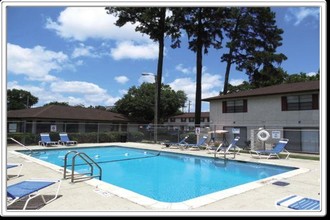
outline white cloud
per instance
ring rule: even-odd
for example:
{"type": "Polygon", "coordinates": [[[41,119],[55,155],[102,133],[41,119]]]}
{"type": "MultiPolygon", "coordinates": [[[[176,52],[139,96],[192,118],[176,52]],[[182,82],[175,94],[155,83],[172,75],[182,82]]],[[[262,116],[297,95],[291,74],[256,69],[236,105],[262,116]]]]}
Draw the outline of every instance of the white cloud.
{"type": "Polygon", "coordinates": [[[118,76],[114,78],[118,83],[123,84],[124,84],[129,81],[128,77],[124,76],[118,76]]]}
{"type": "MultiPolygon", "coordinates": [[[[13,88],[26,90],[39,99],[37,104],[34,106],[41,106],[47,103],[56,101],[61,102],[67,102],[71,105],[78,105],[82,104],[86,106],[93,105],[113,105],[121,97],[113,97],[108,94],[106,90],[93,83],[78,81],[65,81],[50,74],[51,71],[61,71],[65,68],[74,68],[74,65],[70,63],[67,55],[62,52],[56,52],[47,50],[43,47],[39,46],[32,48],[23,48],[19,46],[8,43],[7,48],[7,52],[8,72],[14,74],[19,74],[26,75],[28,80],[33,81],[38,81],[39,85],[21,85],[16,81],[8,82],[7,86],[8,90],[13,88]]],[[[78,60],[75,65],[83,64],[83,60],[78,60]]],[[[93,49],[85,46],[81,44],[81,48],[93,49]]],[[[126,80],[121,77],[122,82],[126,80]]],[[[84,55],[89,55],[86,52],[84,55]]]]}
{"type": "Polygon", "coordinates": [[[38,85],[21,85],[16,81],[12,81],[7,83],[7,89],[22,89],[31,92],[31,94],[39,99],[37,104],[33,107],[42,106],[48,103],[56,101],[59,102],[66,102],[70,105],[79,105],[81,104],[87,107],[91,105],[96,106],[96,105],[109,106],[113,106],[115,102],[122,97],[113,97],[107,93],[107,91],[92,83],[84,82],[73,81],[69,82],[59,81],[51,83],[51,84],[43,82],[38,85]]]}
{"type": "Polygon", "coordinates": [[[235,86],[239,85],[243,83],[243,81],[246,81],[243,79],[233,79],[229,81],[230,84],[234,86],[235,86]]]}
{"type": "Polygon", "coordinates": [[[115,60],[126,59],[151,59],[153,60],[158,58],[158,45],[154,43],[146,44],[141,44],[137,45],[132,41],[125,41],[118,43],[116,48],[111,49],[111,55],[115,60]]]}
{"type": "MultiPolygon", "coordinates": [[[[175,68],[176,70],[185,74],[196,74],[197,70],[196,66],[192,67],[184,67],[184,65],[182,64],[178,64],[175,68]]],[[[202,69],[202,73],[205,73],[207,71],[207,67],[205,66],[203,66],[202,69]]]]}
{"type": "Polygon", "coordinates": [[[196,83],[191,79],[193,78],[178,78],[173,81],[174,82],[169,83],[170,87],[174,90],[176,91],[180,90],[184,91],[187,95],[188,100],[195,101],[195,95],[196,83]]]}
{"type": "Polygon", "coordinates": [[[119,90],[119,92],[122,96],[123,95],[127,94],[128,90],[122,89],[123,90],[119,90]]]}
{"type": "MultiPolygon", "coordinates": [[[[222,88],[222,81],[220,80],[221,76],[217,74],[203,73],[202,78],[202,99],[218,95],[222,88]]],[[[194,79],[188,77],[186,78],[179,78],[170,83],[169,84],[173,90],[178,91],[178,90],[182,90],[186,93],[188,101],[192,101],[191,102],[190,110],[193,111],[195,110],[195,103],[196,87],[196,83],[194,79]]],[[[209,104],[207,103],[202,102],[202,111],[209,111],[209,104]]]]}
{"type": "Polygon", "coordinates": [[[138,82],[141,84],[145,82],[148,83],[155,83],[155,78],[156,74],[152,73],[150,73],[144,72],[146,73],[140,73],[145,75],[142,75],[139,77],[138,82]]]}
{"type": "Polygon", "coordinates": [[[180,72],[181,72],[185,74],[191,74],[193,71],[193,69],[188,67],[184,67],[183,64],[179,64],[174,68],[180,72]]]}
{"type": "Polygon", "coordinates": [[[289,14],[286,14],[285,16],[285,20],[289,22],[292,21],[294,21],[294,25],[296,26],[298,25],[304,20],[308,17],[311,17],[317,20],[319,19],[319,12],[320,14],[319,8],[315,7],[295,7],[293,8],[289,8],[289,14]]]}
{"type": "MultiPolygon", "coordinates": [[[[138,23],[134,24],[128,23],[121,27],[115,25],[117,18],[112,15],[107,14],[104,7],[68,7],[60,13],[59,17],[55,21],[50,18],[48,18],[45,26],[47,29],[55,31],[58,36],[66,39],[80,41],[85,41],[89,39],[108,40],[114,40],[116,43],[116,47],[111,49],[111,57],[116,60],[125,59],[157,59],[158,55],[158,45],[151,40],[148,35],[144,35],[137,31],[135,29],[138,23]]],[[[73,58],[84,56],[95,57],[99,57],[103,55],[108,55],[108,53],[95,53],[93,48],[83,46],[75,49],[72,55],[73,58]]],[[[102,48],[109,47],[108,42],[102,42],[102,48]]]]}
{"type": "Polygon", "coordinates": [[[310,76],[314,76],[318,74],[315,72],[310,72],[305,75],[310,76]]]}
{"type": "Polygon", "coordinates": [[[16,81],[11,81],[7,83],[7,89],[15,89],[29,91],[32,95],[37,97],[37,95],[42,94],[44,90],[42,86],[28,85],[30,84],[24,85],[18,85],[20,84],[16,81]]]}
{"type": "Polygon", "coordinates": [[[82,99],[81,98],[79,102],[71,102],[72,98],[70,99],[58,93],[52,92],[54,91],[49,90],[48,85],[49,84],[44,82],[37,84],[39,85],[21,85],[16,81],[12,81],[7,83],[7,88],[10,89],[21,89],[27,91],[28,91],[34,96],[38,98],[38,103],[35,104],[34,107],[42,106],[47,103],[56,101],[61,102],[69,102],[69,99],[71,105],[82,103],[82,99]]]}
{"type": "Polygon", "coordinates": [[[80,66],[84,64],[84,61],[83,60],[79,60],[75,62],[75,65],[80,66]]]}
{"type": "Polygon", "coordinates": [[[95,84],[87,82],[79,81],[69,81],[65,82],[63,81],[59,81],[51,83],[50,88],[53,93],[57,93],[67,97],[69,100],[70,105],[74,105],[81,104],[88,106],[92,105],[94,106],[98,105],[107,106],[112,106],[121,97],[113,97],[107,93],[107,91],[95,84]],[[68,96],[69,93],[72,96],[68,96]],[[73,93],[75,94],[73,97],[73,93]]]}
{"type": "Polygon", "coordinates": [[[75,48],[71,56],[73,57],[71,58],[86,57],[92,57],[96,58],[97,57],[101,57],[92,51],[94,51],[94,47],[90,46],[85,46],[84,44],[80,44],[80,46],[75,48]]]}
{"type": "Polygon", "coordinates": [[[117,18],[112,15],[107,14],[104,7],[68,7],[60,13],[59,17],[54,21],[50,18],[47,19],[46,28],[55,31],[59,36],[63,38],[76,40],[80,41],[84,41],[88,39],[99,39],[124,40],[145,41],[149,40],[148,36],[144,36],[140,33],[135,31],[136,26],[129,23],[125,24],[123,27],[119,27],[114,24],[117,18]]]}
{"type": "Polygon", "coordinates": [[[56,52],[48,50],[41,46],[36,46],[33,48],[23,48],[18,45],[7,43],[7,59],[8,69],[9,73],[26,75],[28,80],[49,81],[53,81],[57,78],[49,73],[52,71],[60,71],[64,68],[74,68],[69,62],[68,56],[62,52],[56,52]]]}
{"type": "Polygon", "coordinates": [[[53,92],[64,93],[74,93],[93,94],[105,94],[106,92],[107,91],[101,88],[97,85],[92,83],[80,81],[57,81],[50,84],[50,88],[53,92]]]}

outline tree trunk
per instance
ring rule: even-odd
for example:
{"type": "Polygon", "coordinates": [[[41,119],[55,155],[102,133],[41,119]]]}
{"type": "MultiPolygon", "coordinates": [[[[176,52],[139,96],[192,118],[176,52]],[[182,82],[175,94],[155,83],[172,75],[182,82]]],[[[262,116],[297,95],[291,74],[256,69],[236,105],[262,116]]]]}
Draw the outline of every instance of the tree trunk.
{"type": "Polygon", "coordinates": [[[200,127],[201,109],[201,95],[202,87],[201,89],[202,69],[202,51],[203,47],[202,40],[202,17],[201,8],[198,15],[198,31],[197,42],[196,61],[197,65],[196,76],[196,88],[195,107],[195,127],[200,127]]]}
{"type": "MultiPolygon", "coordinates": [[[[223,91],[223,95],[227,94],[228,90],[229,76],[232,62],[232,58],[230,58],[227,62],[225,75],[224,86],[223,91]]],[[[232,57],[232,49],[230,49],[229,56],[232,57]]]]}
{"type": "Polygon", "coordinates": [[[162,33],[159,37],[158,41],[159,45],[159,51],[157,69],[157,82],[154,83],[157,83],[157,113],[158,111],[156,122],[158,124],[161,113],[160,106],[161,89],[162,81],[162,75],[163,63],[164,43],[165,21],[166,11],[166,7],[165,9],[164,7],[160,9],[160,20],[159,22],[161,31],[159,32],[162,33]]]}

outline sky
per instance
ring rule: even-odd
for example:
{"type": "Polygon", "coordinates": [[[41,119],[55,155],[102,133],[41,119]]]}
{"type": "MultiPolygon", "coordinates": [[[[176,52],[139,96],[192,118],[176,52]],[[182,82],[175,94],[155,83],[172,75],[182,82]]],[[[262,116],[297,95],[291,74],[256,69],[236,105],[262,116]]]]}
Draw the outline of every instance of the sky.
{"type": "MultiPolygon", "coordinates": [[[[69,7],[55,6],[38,6],[23,5],[6,7],[6,33],[7,70],[6,75],[7,89],[22,89],[28,91],[39,99],[38,103],[31,107],[38,107],[50,102],[66,102],[71,105],[98,106],[113,106],[117,100],[121,99],[132,86],[139,86],[144,82],[153,83],[157,70],[158,44],[150,40],[148,36],[135,31],[135,25],[128,24],[121,28],[114,25],[116,18],[112,15],[107,14],[104,7],[96,7],[92,5],[84,7],[74,6],[69,7]]],[[[284,31],[282,45],[278,50],[289,58],[280,65],[289,74],[301,73],[314,74],[320,69],[320,7],[282,6],[270,8],[276,13],[276,25],[284,31]]],[[[173,50],[170,46],[170,39],[166,39],[162,82],[171,86],[174,91],[183,90],[187,95],[188,100],[184,112],[195,112],[196,55],[188,47],[187,35],[183,34],[181,48],[173,50]]],[[[208,54],[203,55],[202,98],[217,96],[223,88],[225,68],[225,64],[220,62],[220,57],[227,49],[218,50],[210,49],[208,54]]],[[[248,79],[246,73],[238,72],[232,67],[229,80],[232,85],[237,85],[248,79]]],[[[202,112],[209,111],[209,102],[202,102],[202,112]]]]}

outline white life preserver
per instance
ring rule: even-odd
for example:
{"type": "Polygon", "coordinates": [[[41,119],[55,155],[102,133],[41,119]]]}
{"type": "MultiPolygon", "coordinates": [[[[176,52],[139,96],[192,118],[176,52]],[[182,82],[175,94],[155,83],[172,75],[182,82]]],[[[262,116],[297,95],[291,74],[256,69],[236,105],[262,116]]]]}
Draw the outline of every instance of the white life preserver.
{"type": "Polygon", "coordinates": [[[270,135],[268,131],[264,130],[260,130],[257,134],[258,139],[262,141],[267,141],[269,139],[270,135]]]}

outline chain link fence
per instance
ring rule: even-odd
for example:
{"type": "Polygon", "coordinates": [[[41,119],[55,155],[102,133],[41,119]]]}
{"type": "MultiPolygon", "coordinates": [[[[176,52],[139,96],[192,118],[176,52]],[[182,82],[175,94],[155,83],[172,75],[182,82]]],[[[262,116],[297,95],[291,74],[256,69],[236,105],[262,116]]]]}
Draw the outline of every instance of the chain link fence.
{"type": "MultiPolygon", "coordinates": [[[[187,143],[196,143],[203,134],[208,136],[207,144],[211,145],[215,142],[225,142],[230,143],[236,136],[240,136],[240,140],[236,144],[246,150],[252,149],[255,150],[269,150],[282,138],[288,138],[289,142],[286,148],[292,152],[314,153],[319,153],[319,129],[315,128],[266,128],[225,126],[223,127],[219,125],[203,126],[197,130],[193,127],[185,124],[169,125],[160,125],[155,128],[152,124],[124,124],[85,122],[81,123],[71,122],[39,122],[17,121],[7,121],[7,138],[12,138],[26,145],[37,145],[40,140],[40,133],[49,133],[52,141],[59,141],[59,132],[65,132],[69,134],[70,139],[78,141],[78,143],[96,143],[119,142],[159,143],[168,142],[178,142],[188,135],[187,143]],[[219,129],[226,131],[225,133],[218,133],[219,129]]],[[[8,145],[14,143],[8,139],[8,145]]]]}

